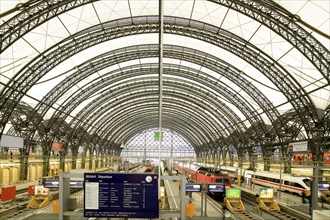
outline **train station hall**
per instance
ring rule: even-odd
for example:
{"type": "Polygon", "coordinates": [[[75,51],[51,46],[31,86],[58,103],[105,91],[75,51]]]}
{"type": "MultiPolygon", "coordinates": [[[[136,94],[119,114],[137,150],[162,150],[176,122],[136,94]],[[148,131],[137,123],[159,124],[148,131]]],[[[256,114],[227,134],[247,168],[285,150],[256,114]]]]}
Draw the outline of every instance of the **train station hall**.
{"type": "Polygon", "coordinates": [[[330,220],[330,0],[0,0],[0,220],[189,220],[330,220]]]}

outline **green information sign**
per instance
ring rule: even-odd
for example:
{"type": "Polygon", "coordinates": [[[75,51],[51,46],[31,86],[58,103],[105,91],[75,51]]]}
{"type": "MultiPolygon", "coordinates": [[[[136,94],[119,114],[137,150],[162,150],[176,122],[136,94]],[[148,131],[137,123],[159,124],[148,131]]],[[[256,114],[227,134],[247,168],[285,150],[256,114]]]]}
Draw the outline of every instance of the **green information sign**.
{"type": "Polygon", "coordinates": [[[158,131],[154,133],[154,139],[156,140],[160,140],[161,139],[162,141],[163,137],[163,133],[162,133],[158,131]]]}
{"type": "Polygon", "coordinates": [[[241,190],[237,188],[229,188],[227,189],[226,190],[226,198],[240,198],[241,196],[241,190]]]}

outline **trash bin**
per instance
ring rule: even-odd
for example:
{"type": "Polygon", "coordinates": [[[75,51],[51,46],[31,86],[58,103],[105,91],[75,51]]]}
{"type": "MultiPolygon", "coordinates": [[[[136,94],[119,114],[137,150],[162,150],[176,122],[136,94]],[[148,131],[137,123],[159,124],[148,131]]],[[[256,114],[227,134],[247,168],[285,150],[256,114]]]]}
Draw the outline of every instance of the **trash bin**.
{"type": "Polygon", "coordinates": [[[187,202],[185,209],[186,207],[185,211],[185,215],[189,217],[193,217],[194,216],[195,206],[193,203],[189,202],[188,204],[187,202]]]}
{"type": "Polygon", "coordinates": [[[57,200],[53,202],[53,212],[54,214],[58,214],[59,212],[59,204],[58,200],[57,200]]]}

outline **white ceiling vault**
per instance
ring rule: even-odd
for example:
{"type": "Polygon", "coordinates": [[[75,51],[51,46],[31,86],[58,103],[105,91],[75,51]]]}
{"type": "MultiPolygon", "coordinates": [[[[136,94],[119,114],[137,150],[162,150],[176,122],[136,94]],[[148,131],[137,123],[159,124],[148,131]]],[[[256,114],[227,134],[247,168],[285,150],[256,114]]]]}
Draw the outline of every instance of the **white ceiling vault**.
{"type": "MultiPolygon", "coordinates": [[[[188,140],[197,151],[226,149],[230,146],[243,147],[260,144],[267,138],[277,144],[296,140],[313,138],[319,135],[327,136],[328,123],[330,100],[330,2],[326,0],[293,0],[261,1],[243,0],[239,1],[221,0],[164,0],[164,35],[163,115],[164,127],[178,133],[188,140]],[[316,123],[323,128],[315,130],[316,123]]],[[[1,133],[23,136],[28,140],[41,141],[62,140],[72,146],[86,145],[109,146],[118,150],[121,143],[141,132],[158,126],[158,84],[159,0],[68,0],[26,1],[0,0],[0,17],[0,59],[1,133]]]]}

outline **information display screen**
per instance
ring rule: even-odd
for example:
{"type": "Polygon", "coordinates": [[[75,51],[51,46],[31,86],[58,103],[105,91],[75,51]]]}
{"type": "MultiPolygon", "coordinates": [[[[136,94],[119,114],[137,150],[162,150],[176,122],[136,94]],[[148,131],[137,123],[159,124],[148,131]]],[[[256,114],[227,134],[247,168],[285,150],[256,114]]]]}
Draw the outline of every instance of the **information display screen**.
{"type": "Polygon", "coordinates": [[[226,190],[226,198],[240,198],[241,196],[241,190],[237,188],[229,188],[227,189],[226,190]]]}
{"type": "Polygon", "coordinates": [[[199,184],[190,183],[186,183],[186,192],[200,192],[201,190],[201,185],[199,184]]]}
{"type": "Polygon", "coordinates": [[[211,192],[225,192],[225,185],[223,184],[209,184],[208,187],[208,191],[211,192]]]}
{"type": "MultiPolygon", "coordinates": [[[[45,188],[59,188],[59,181],[57,180],[45,180],[44,185],[45,188]]],[[[70,181],[70,188],[78,188],[82,189],[84,186],[84,182],[82,181],[70,181]]]]}
{"type": "Polygon", "coordinates": [[[158,186],[158,174],[141,174],[119,173],[112,174],[98,173],[84,173],[84,180],[85,184],[84,191],[84,217],[118,218],[159,218],[158,186]]]}
{"type": "Polygon", "coordinates": [[[321,191],[326,191],[330,190],[330,184],[318,184],[318,190],[321,191]]]}

